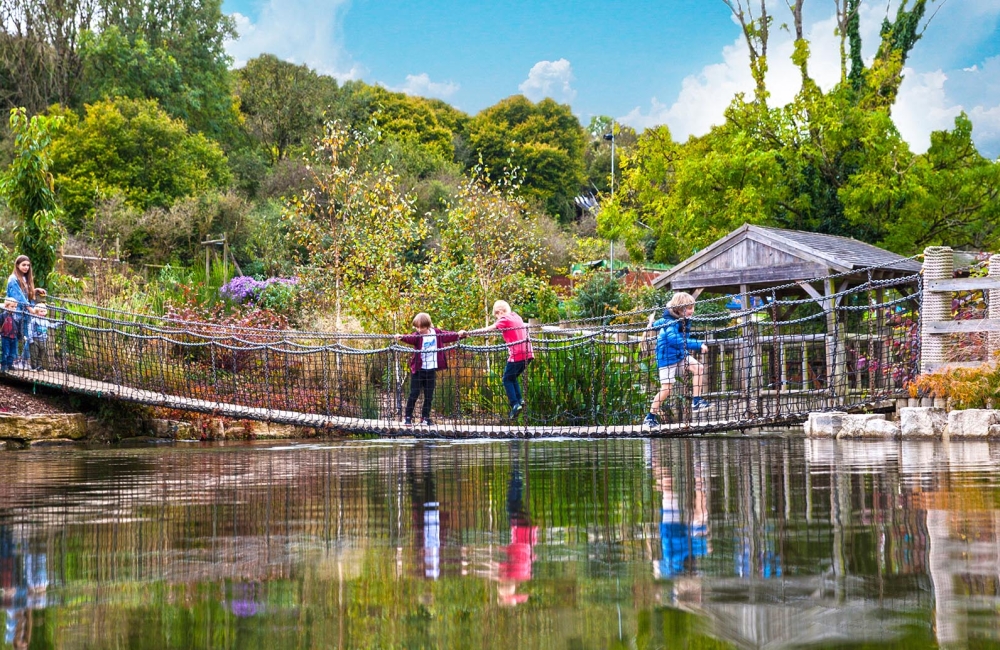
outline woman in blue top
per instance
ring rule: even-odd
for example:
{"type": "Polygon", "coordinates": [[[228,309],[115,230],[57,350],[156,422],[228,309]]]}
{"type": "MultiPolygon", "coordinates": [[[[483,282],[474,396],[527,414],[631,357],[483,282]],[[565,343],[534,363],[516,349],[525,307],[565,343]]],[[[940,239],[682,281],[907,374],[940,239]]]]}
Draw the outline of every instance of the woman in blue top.
{"type": "Polygon", "coordinates": [[[656,351],[660,388],[644,421],[644,425],[657,426],[659,421],[656,415],[664,401],[668,399],[672,391],[672,385],[679,371],[689,371],[692,375],[692,406],[694,410],[706,409],[711,405],[701,397],[704,372],[702,364],[689,353],[696,351],[707,352],[707,345],[688,336],[690,319],[693,315],[695,299],[689,294],[684,292],[676,292],[668,303],[662,318],[650,324],[650,328],[658,329],[656,351]]]}
{"type": "MultiPolygon", "coordinates": [[[[35,291],[33,275],[30,259],[26,255],[21,255],[16,258],[13,271],[8,280],[5,297],[14,299],[17,303],[17,312],[20,317],[21,327],[21,332],[26,334],[29,330],[30,317],[34,312],[34,295],[35,291]]],[[[30,368],[30,348],[25,337],[21,356],[21,367],[30,368]]]]}

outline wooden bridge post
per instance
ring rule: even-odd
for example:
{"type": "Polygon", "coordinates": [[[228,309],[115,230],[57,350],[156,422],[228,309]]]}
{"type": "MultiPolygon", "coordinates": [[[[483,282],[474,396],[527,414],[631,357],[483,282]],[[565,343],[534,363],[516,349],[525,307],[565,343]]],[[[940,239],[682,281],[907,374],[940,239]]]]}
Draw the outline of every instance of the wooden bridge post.
{"type": "Polygon", "coordinates": [[[842,402],[848,386],[847,377],[847,338],[845,328],[840,327],[837,309],[839,302],[837,296],[838,290],[835,279],[827,278],[824,282],[824,298],[822,304],[826,313],[826,330],[825,345],[827,369],[827,406],[832,407],[842,402]]]}
{"type": "Polygon", "coordinates": [[[921,327],[921,347],[920,370],[921,374],[931,372],[933,368],[945,362],[945,348],[943,339],[932,334],[931,326],[936,322],[951,320],[952,293],[932,290],[933,281],[951,280],[953,276],[953,252],[950,247],[934,246],[925,248],[924,255],[923,273],[925,286],[920,317],[921,327]]]}
{"type": "MultiPolygon", "coordinates": [[[[988,335],[988,341],[987,360],[991,362],[997,362],[1000,358],[1000,332],[990,332],[988,335]]],[[[989,306],[988,317],[991,320],[1000,321],[1000,289],[989,289],[988,302],[989,306]]],[[[1000,255],[994,254],[989,258],[988,273],[990,278],[1000,279],[1000,255]]]]}
{"type": "Polygon", "coordinates": [[[763,367],[762,350],[759,340],[757,328],[754,319],[754,315],[751,311],[750,298],[747,284],[740,285],[742,314],[741,343],[738,349],[737,354],[741,362],[740,374],[743,378],[746,404],[746,411],[749,417],[761,415],[762,399],[761,371],[763,367]]]}

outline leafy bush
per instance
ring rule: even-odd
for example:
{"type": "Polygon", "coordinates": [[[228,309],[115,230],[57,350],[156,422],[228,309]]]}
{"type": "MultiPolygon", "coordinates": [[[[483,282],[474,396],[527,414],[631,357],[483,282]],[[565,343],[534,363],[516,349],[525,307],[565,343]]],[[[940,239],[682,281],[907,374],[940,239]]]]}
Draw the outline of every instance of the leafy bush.
{"type": "Polygon", "coordinates": [[[574,300],[576,307],[576,315],[582,318],[600,318],[609,317],[621,312],[630,310],[632,306],[631,299],[624,291],[621,282],[610,274],[605,272],[596,272],[591,274],[578,286],[574,300]]]}

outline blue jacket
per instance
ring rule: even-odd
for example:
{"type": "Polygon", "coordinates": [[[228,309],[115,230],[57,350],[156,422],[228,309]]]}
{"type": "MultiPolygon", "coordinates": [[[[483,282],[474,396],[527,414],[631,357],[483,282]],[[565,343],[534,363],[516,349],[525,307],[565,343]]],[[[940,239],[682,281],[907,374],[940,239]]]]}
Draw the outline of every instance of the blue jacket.
{"type": "Polygon", "coordinates": [[[26,296],[19,282],[13,274],[9,277],[6,289],[6,297],[14,298],[18,304],[18,311],[26,312],[28,307],[33,306],[34,303],[26,296]]]}
{"type": "Polygon", "coordinates": [[[677,364],[688,356],[688,351],[697,351],[701,349],[702,343],[688,336],[689,322],[685,319],[677,319],[665,309],[663,317],[652,324],[653,328],[660,329],[657,336],[656,355],[658,367],[665,367],[677,364]]]}
{"type": "Polygon", "coordinates": [[[53,321],[45,317],[31,316],[25,336],[29,341],[36,341],[45,342],[48,340],[49,330],[59,327],[63,324],[61,321],[53,321]]]}

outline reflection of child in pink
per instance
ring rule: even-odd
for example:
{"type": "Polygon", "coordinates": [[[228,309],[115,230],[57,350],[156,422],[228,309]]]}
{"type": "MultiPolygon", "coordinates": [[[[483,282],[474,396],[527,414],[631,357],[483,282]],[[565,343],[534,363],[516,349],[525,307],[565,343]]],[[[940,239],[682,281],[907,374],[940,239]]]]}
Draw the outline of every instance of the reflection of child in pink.
{"type": "Polygon", "coordinates": [[[532,564],[534,559],[533,548],[537,541],[538,526],[532,526],[525,516],[521,523],[512,522],[511,531],[511,543],[505,548],[506,560],[499,565],[499,578],[498,597],[500,605],[514,605],[528,601],[528,594],[516,593],[516,586],[518,582],[522,582],[532,579],[532,564]]]}
{"type": "Polygon", "coordinates": [[[530,580],[532,576],[532,564],[535,558],[533,550],[537,541],[538,527],[532,525],[530,518],[523,505],[522,490],[523,485],[518,467],[515,461],[508,489],[507,504],[511,527],[511,543],[505,547],[506,561],[500,563],[498,573],[499,584],[498,589],[498,600],[501,605],[514,605],[528,601],[528,594],[516,593],[516,584],[530,580]]]}

